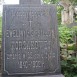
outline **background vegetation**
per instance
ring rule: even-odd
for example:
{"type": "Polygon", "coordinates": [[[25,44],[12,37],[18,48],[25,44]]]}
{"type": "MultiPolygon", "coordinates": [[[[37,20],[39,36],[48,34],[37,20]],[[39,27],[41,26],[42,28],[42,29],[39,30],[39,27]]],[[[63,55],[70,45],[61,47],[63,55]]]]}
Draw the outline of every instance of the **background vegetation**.
{"type": "MultiPolygon", "coordinates": [[[[58,24],[59,36],[60,42],[60,46],[61,58],[61,62],[62,72],[65,76],[66,77],[77,77],[77,25],[70,27],[67,26],[69,25],[62,25],[61,22],[61,12],[64,8],[61,6],[60,1],[69,1],[67,0],[44,0],[45,2],[46,3],[51,4],[49,3],[53,3],[57,5],[57,10],[58,24]]],[[[72,6],[74,7],[77,6],[77,0],[68,0],[70,1],[72,6]]]]}

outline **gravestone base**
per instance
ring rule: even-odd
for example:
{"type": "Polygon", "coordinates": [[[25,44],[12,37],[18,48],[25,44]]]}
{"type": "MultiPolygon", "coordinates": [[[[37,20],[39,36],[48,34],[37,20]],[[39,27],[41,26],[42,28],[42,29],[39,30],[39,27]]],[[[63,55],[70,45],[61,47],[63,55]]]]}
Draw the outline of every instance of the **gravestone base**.
{"type": "Polygon", "coordinates": [[[40,76],[0,76],[1,77],[65,77],[61,74],[57,75],[52,75],[40,76]]]}

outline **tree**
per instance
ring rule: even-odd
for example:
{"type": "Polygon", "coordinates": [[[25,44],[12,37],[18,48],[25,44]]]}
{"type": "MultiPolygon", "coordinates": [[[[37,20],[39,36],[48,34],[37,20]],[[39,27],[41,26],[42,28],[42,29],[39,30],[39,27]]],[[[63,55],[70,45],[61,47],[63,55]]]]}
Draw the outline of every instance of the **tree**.
{"type": "Polygon", "coordinates": [[[60,0],[59,3],[59,4],[64,8],[61,12],[62,17],[61,15],[62,20],[62,24],[69,24],[74,22],[76,17],[75,11],[75,7],[77,4],[77,0],[60,0]]]}
{"type": "Polygon", "coordinates": [[[73,6],[77,5],[77,0],[68,0],[73,4],[71,5],[75,5],[73,6]]]}
{"type": "MultiPolygon", "coordinates": [[[[68,24],[73,23],[76,16],[77,15],[73,15],[75,14],[75,10],[74,9],[77,3],[77,0],[43,0],[44,2],[50,4],[51,3],[59,5],[63,7],[64,9],[60,11],[62,12],[60,12],[62,16],[61,15],[61,20],[62,24],[68,24]]],[[[60,15],[60,14],[59,13],[59,15],[60,15]]]]}

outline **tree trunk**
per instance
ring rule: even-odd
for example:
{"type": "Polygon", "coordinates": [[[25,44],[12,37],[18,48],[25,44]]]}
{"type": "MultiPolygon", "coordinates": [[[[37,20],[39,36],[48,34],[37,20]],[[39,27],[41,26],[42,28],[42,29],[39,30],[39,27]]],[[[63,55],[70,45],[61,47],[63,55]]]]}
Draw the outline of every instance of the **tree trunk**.
{"type": "Polygon", "coordinates": [[[73,23],[74,17],[73,19],[74,11],[73,7],[70,1],[66,0],[61,0],[60,4],[62,4],[60,5],[64,7],[64,8],[61,13],[62,17],[62,24],[68,24],[73,23]]]}

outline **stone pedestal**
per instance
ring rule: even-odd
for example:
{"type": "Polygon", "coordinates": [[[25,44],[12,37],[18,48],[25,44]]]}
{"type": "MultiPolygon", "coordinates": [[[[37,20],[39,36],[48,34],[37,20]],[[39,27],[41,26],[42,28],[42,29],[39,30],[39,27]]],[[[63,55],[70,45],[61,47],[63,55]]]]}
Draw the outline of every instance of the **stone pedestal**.
{"type": "Polygon", "coordinates": [[[40,76],[0,76],[1,77],[65,77],[61,74],[59,75],[52,75],[40,76]]]}

